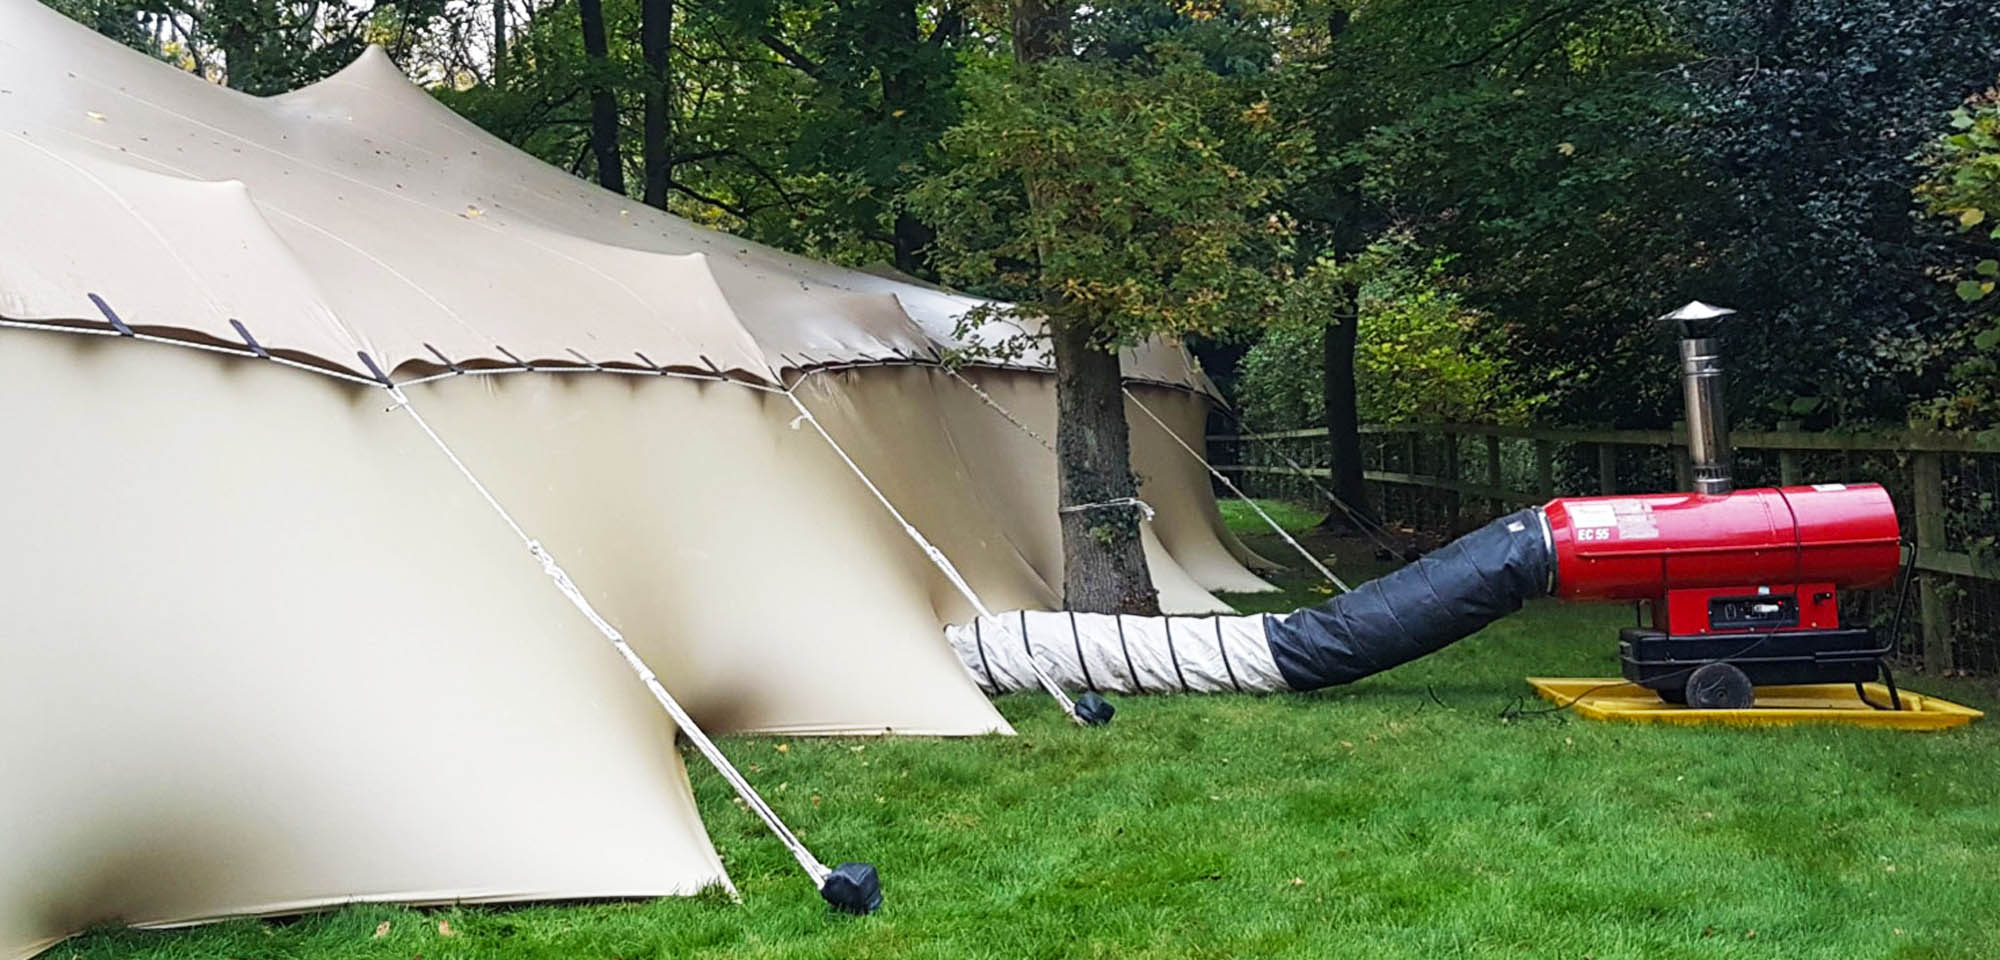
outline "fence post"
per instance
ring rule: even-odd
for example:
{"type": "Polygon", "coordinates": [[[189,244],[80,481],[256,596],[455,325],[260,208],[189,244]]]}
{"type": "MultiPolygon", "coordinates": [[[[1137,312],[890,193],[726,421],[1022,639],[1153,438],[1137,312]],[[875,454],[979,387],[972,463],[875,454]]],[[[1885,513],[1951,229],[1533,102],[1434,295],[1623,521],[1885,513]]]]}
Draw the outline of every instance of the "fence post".
{"type": "Polygon", "coordinates": [[[1611,495],[1617,493],[1617,481],[1616,470],[1617,462],[1615,445],[1608,443],[1598,443],[1597,448],[1598,474],[1599,487],[1601,495],[1611,495]]]}
{"type": "MultiPolygon", "coordinates": [[[[1942,472],[1939,454],[1930,450],[1913,453],[1913,507],[1917,546],[1923,551],[1943,549],[1945,539],[1942,472]]],[[[1918,585],[1924,664],[1926,671],[1939,674],[1947,673],[1953,669],[1953,640],[1949,606],[1938,575],[1927,572],[1920,574],[1918,585]]]]}
{"type": "Polygon", "coordinates": [[[1445,445],[1444,472],[1451,485],[1445,492],[1447,529],[1454,538],[1460,532],[1462,516],[1462,496],[1458,486],[1462,481],[1459,442],[1459,437],[1449,430],[1442,432],[1445,445]]]}
{"type": "Polygon", "coordinates": [[[1545,499],[1553,499],[1556,495],[1553,477],[1554,441],[1546,438],[1535,438],[1535,448],[1538,494],[1545,499]]]}
{"type": "MultiPolygon", "coordinates": [[[[1795,450],[1781,449],[1779,455],[1780,483],[1784,486],[1794,486],[1799,484],[1802,472],[1799,453],[1795,450]]],[[[1801,430],[1804,422],[1795,420],[1778,420],[1777,427],[1780,432],[1789,433],[1801,430]]]]}
{"type": "MultiPolygon", "coordinates": [[[[1407,487],[1405,494],[1405,520],[1413,526],[1420,527],[1423,521],[1422,508],[1425,497],[1423,487],[1407,487]]],[[[1413,476],[1419,475],[1419,435],[1415,429],[1408,429],[1403,436],[1405,471],[1413,476]]]]}
{"type": "MultiPolygon", "coordinates": [[[[1497,434],[1488,434],[1484,437],[1486,462],[1486,479],[1488,487],[1496,491],[1503,489],[1502,482],[1500,439],[1497,434]]],[[[1506,512],[1511,505],[1495,497],[1490,505],[1494,516],[1498,516],[1506,512]]]]}
{"type": "Polygon", "coordinates": [[[1687,449],[1688,431],[1686,421],[1675,421],[1672,428],[1673,443],[1670,452],[1673,465],[1675,487],[1677,491],[1691,491],[1693,487],[1693,471],[1691,459],[1687,449]]]}

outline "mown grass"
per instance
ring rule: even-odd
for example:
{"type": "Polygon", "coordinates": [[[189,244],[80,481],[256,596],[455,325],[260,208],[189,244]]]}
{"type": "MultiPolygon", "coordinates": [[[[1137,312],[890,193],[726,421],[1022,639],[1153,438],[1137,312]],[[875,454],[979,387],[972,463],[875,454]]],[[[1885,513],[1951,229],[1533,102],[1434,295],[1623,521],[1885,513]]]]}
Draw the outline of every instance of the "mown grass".
{"type": "MultiPolygon", "coordinates": [[[[744,898],[437,911],[359,906],[286,924],[244,921],[173,933],[107,931],[57,947],[54,957],[551,960],[670,957],[979,957],[1734,958],[1992,958],[2000,955],[2000,775],[1993,722],[1939,735],[1844,729],[1698,729],[1612,725],[1531,710],[1523,675],[1615,673],[1610,640],[1627,611],[1539,604],[1436,656],[1339,691],[1268,697],[1123,698],[1111,727],[1078,730],[1036,695],[999,702],[1020,736],[963,740],[730,740],[725,747],[824,858],[872,859],[885,876],[886,907],[872,918],[829,915],[781,849],[694,754],[688,758],[702,810],[744,898]]],[[[1366,547],[1314,541],[1351,573],[1369,569],[1366,547]]],[[[1915,684],[1988,707],[1994,699],[1976,683],[1915,684]]],[[[1265,609],[1317,598],[1310,583],[1290,579],[1286,596],[1256,598],[1265,609]]]]}

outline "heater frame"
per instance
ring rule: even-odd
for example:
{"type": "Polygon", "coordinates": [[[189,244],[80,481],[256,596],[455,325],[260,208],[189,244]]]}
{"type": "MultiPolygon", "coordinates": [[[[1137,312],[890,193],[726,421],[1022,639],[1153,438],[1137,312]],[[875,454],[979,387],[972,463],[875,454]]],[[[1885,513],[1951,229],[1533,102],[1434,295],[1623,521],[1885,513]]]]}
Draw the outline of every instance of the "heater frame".
{"type": "MultiPolygon", "coordinates": [[[[1698,634],[1675,634],[1641,626],[1621,628],[1618,646],[1622,677],[1654,692],[1670,703],[1685,704],[1690,700],[1688,684],[1695,672],[1712,664],[1722,664],[1741,672],[1754,687],[1852,682],[1859,700],[1877,709],[1902,709],[1901,698],[1888,662],[1899,648],[1917,560],[1917,545],[1905,539],[1894,612],[1886,639],[1879,639],[1873,626],[1716,631],[1698,634]],[[1869,700],[1864,685],[1880,677],[1891,696],[1889,706],[1869,700]]],[[[1799,593],[1817,587],[1832,585],[1798,584],[1799,593]]]]}

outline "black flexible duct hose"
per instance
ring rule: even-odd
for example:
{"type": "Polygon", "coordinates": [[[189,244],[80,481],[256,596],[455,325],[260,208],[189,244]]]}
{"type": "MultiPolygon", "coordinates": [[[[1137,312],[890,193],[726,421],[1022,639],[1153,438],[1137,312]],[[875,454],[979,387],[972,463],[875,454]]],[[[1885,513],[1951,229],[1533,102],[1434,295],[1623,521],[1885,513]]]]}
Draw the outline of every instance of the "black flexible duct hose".
{"type": "Polygon", "coordinates": [[[1545,593],[1551,585],[1554,560],[1539,509],[1529,509],[1507,515],[1386,576],[1368,582],[1321,605],[1267,619],[1266,632],[1277,667],[1294,690],[1308,690],[1351,682],[1434,652],[1521,608],[1527,598],[1545,593]]]}

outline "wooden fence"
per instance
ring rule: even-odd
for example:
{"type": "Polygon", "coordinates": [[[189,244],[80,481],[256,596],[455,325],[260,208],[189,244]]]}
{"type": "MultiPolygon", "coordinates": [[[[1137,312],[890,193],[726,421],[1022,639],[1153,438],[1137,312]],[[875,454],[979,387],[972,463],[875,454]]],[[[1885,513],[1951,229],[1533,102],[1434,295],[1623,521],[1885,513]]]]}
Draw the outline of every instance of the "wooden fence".
{"type": "MultiPolygon", "coordinates": [[[[1941,672],[2000,673],[2000,562],[1995,550],[2000,518],[2000,440],[1967,434],[1908,431],[1806,432],[1783,423],[1778,431],[1739,430],[1732,433],[1738,486],[1842,481],[1883,483],[1896,501],[1906,534],[1918,544],[1918,595],[1913,606],[1920,624],[1921,647],[1906,651],[1905,662],[1941,672]]],[[[1458,533],[1499,513],[1559,496],[1690,489],[1692,483],[1683,427],[1666,430],[1555,429],[1449,424],[1363,426],[1364,471],[1375,510],[1389,523],[1444,534],[1458,533]]],[[[1245,488],[1260,494],[1315,502],[1329,479],[1324,427],[1209,437],[1210,454],[1220,471],[1237,475],[1245,488]]]]}

